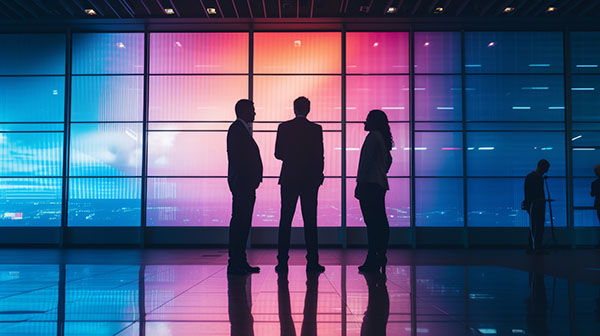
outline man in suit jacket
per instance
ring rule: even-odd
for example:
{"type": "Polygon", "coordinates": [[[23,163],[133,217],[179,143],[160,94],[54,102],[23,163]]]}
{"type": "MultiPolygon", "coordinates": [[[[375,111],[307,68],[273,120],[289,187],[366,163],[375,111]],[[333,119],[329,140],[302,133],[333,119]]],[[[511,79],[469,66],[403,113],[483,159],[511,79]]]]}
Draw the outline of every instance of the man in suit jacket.
{"type": "Polygon", "coordinates": [[[236,274],[257,273],[261,270],[257,267],[251,267],[247,262],[245,249],[251,225],[254,206],[256,198],[255,192],[262,180],[263,168],[258,146],[253,138],[249,124],[254,121],[255,113],[253,102],[249,100],[243,99],[236,102],[235,109],[237,120],[233,122],[229,128],[227,136],[228,171],[228,182],[232,195],[233,200],[229,234],[229,255],[228,274],[236,274]]]}
{"type": "Polygon", "coordinates": [[[279,182],[281,186],[281,213],[278,238],[279,244],[277,272],[287,272],[287,266],[290,243],[291,224],[299,197],[301,202],[305,241],[307,252],[307,272],[324,272],[324,267],[319,264],[318,255],[317,220],[317,204],[318,190],[324,179],[323,171],[324,167],[323,132],[320,125],[310,122],[306,117],[310,110],[310,101],[305,97],[299,97],[294,102],[294,111],[297,118],[281,123],[278,128],[275,149],[275,157],[283,162],[279,182]]]}

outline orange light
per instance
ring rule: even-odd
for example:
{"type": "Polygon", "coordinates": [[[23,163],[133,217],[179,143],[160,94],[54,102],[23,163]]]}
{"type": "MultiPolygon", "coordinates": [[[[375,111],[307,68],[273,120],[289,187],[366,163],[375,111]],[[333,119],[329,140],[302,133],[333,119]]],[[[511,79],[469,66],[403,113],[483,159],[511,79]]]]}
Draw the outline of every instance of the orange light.
{"type": "Polygon", "coordinates": [[[165,8],[164,10],[165,14],[170,15],[176,14],[175,13],[175,12],[173,8],[165,8]]]}
{"type": "Polygon", "coordinates": [[[94,9],[88,8],[89,9],[85,9],[85,13],[89,15],[97,15],[97,13],[94,9]]]}

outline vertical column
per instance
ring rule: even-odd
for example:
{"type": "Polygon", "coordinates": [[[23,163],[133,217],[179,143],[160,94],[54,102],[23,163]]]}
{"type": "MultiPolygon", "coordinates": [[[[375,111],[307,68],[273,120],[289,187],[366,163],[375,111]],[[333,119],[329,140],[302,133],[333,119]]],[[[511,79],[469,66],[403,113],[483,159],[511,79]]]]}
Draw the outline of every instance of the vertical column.
{"type": "MultiPolygon", "coordinates": [[[[253,66],[254,54],[253,50],[254,40],[254,29],[253,24],[249,24],[249,37],[248,42],[249,40],[248,53],[249,58],[248,67],[248,99],[253,101],[253,66]]],[[[251,248],[252,236],[253,230],[249,230],[248,239],[246,244],[246,248],[251,248]]]]}
{"type": "Polygon", "coordinates": [[[341,211],[342,215],[341,220],[341,227],[338,240],[341,244],[343,248],[347,248],[347,194],[346,147],[347,146],[346,139],[346,29],[345,25],[342,25],[342,46],[341,50],[342,56],[342,65],[341,69],[342,73],[341,82],[341,134],[342,137],[341,142],[341,178],[342,176],[341,185],[341,211]]]}
{"type": "Polygon", "coordinates": [[[68,191],[69,185],[69,181],[68,177],[69,173],[69,161],[70,139],[70,120],[71,86],[72,33],[71,28],[67,28],[66,35],[65,89],[64,119],[63,140],[63,154],[62,187],[61,225],[59,233],[59,240],[58,244],[59,248],[64,248],[65,237],[67,229],[68,211],[68,203],[69,195],[68,191]]]}
{"type": "Polygon", "coordinates": [[[463,29],[461,32],[461,79],[462,93],[461,97],[462,101],[462,141],[463,179],[463,242],[464,248],[469,248],[468,214],[467,172],[467,146],[466,123],[466,87],[465,64],[465,33],[463,29]]]}
{"type": "Polygon", "coordinates": [[[567,211],[567,226],[569,230],[571,248],[576,248],[576,241],[574,225],[573,192],[573,177],[572,134],[572,118],[571,73],[570,33],[568,29],[563,30],[563,54],[564,72],[563,76],[564,80],[565,108],[565,139],[566,143],[565,150],[567,185],[567,193],[566,197],[567,211]]]}
{"type": "Polygon", "coordinates": [[[416,287],[417,289],[416,282],[416,267],[414,261],[410,266],[410,305],[411,327],[411,336],[417,336],[417,316],[416,287]]]}
{"type": "Polygon", "coordinates": [[[65,333],[65,326],[66,292],[66,264],[59,264],[59,273],[58,294],[57,327],[57,336],[63,336],[65,333]]]}
{"type": "Polygon", "coordinates": [[[410,110],[409,119],[409,126],[410,138],[409,142],[410,154],[410,241],[412,248],[416,248],[417,241],[416,236],[416,222],[415,175],[415,105],[414,101],[415,95],[414,89],[415,85],[414,66],[414,26],[411,26],[409,33],[409,106],[410,110]]]}
{"type": "Polygon", "coordinates": [[[141,188],[142,186],[141,195],[141,219],[139,243],[140,248],[145,248],[145,239],[147,211],[147,179],[148,143],[147,139],[149,102],[149,71],[150,37],[148,27],[146,24],[144,34],[144,72],[143,107],[142,142],[142,175],[141,188]]]}
{"type": "Polygon", "coordinates": [[[146,321],[145,300],[145,269],[146,265],[140,265],[138,277],[138,300],[139,322],[140,326],[139,327],[139,336],[145,336],[145,329],[146,331],[145,325],[146,321]]]}

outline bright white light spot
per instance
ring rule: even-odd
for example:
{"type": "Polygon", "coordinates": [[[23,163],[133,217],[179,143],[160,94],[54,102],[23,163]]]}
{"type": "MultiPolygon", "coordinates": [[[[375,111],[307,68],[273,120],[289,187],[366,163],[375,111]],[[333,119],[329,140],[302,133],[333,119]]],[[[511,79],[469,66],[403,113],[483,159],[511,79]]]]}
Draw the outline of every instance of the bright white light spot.
{"type": "Polygon", "coordinates": [[[491,47],[495,46],[495,42],[489,42],[491,43],[487,43],[489,44],[486,46],[491,47]]]}
{"type": "Polygon", "coordinates": [[[124,43],[120,42],[117,42],[116,44],[118,48],[125,48],[125,47],[124,43]]]}
{"type": "Polygon", "coordinates": [[[478,150],[485,151],[493,150],[496,148],[494,147],[478,147],[478,150]]]}
{"type": "Polygon", "coordinates": [[[294,43],[294,47],[301,47],[301,40],[295,40],[294,43]]]}
{"type": "Polygon", "coordinates": [[[374,42],[373,45],[373,47],[378,47],[379,45],[379,43],[378,42],[374,42]]]}
{"type": "Polygon", "coordinates": [[[428,46],[431,44],[429,42],[425,42],[424,45],[424,46],[428,46]]]}
{"type": "Polygon", "coordinates": [[[181,43],[177,41],[176,43],[175,41],[175,45],[178,47],[182,47],[182,44],[181,43]]]}
{"type": "Polygon", "coordinates": [[[578,139],[582,138],[582,135],[579,135],[577,136],[573,138],[572,137],[572,141],[574,141],[578,139]]]}

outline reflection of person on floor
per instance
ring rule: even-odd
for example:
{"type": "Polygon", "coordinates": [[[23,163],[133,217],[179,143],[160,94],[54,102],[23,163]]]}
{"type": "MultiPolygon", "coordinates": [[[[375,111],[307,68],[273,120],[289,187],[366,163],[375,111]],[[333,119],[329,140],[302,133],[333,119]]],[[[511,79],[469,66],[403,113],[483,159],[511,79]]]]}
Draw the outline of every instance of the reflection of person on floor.
{"type": "MultiPolygon", "coordinates": [[[[317,336],[317,316],[318,294],[318,284],[319,272],[308,272],[307,275],[305,299],[302,325],[301,332],[301,336],[317,336]]],[[[280,336],[296,336],[296,331],[292,317],[290,296],[289,287],[289,282],[287,276],[287,272],[280,272],[278,279],[278,308],[280,323],[280,336]]]]}
{"type": "Polygon", "coordinates": [[[550,331],[547,324],[547,311],[548,307],[546,293],[546,289],[544,279],[544,275],[540,273],[529,273],[529,279],[530,295],[526,302],[526,312],[527,334],[536,336],[540,335],[549,335],[550,331]]]}
{"type": "Polygon", "coordinates": [[[386,330],[390,308],[390,301],[386,283],[386,276],[379,273],[363,273],[368,287],[368,304],[364,316],[360,336],[373,336],[386,335],[386,330]]]}
{"type": "Polygon", "coordinates": [[[296,117],[291,120],[281,123],[278,127],[275,145],[275,157],[283,161],[279,181],[281,188],[281,212],[278,237],[278,264],[275,270],[280,273],[287,272],[289,255],[291,227],[293,218],[298,201],[300,197],[304,227],[304,234],[307,253],[306,257],[307,261],[306,271],[311,272],[322,272],[326,269],[319,264],[318,247],[317,215],[318,191],[324,180],[323,170],[324,164],[323,130],[321,126],[312,122],[307,119],[310,109],[310,101],[305,97],[299,97],[294,101],[293,106],[296,117]]]}
{"type": "Polygon", "coordinates": [[[596,209],[599,222],[600,222],[600,164],[596,166],[595,165],[594,172],[597,177],[597,179],[592,183],[591,188],[591,197],[595,197],[594,204],[594,208],[596,209]]]}
{"type": "Polygon", "coordinates": [[[367,229],[368,251],[364,264],[358,267],[360,272],[377,272],[381,269],[384,274],[387,261],[386,255],[389,238],[389,224],[386,213],[385,202],[385,196],[389,187],[387,175],[392,163],[391,150],[393,145],[393,141],[387,116],[382,110],[371,110],[368,115],[363,129],[368,132],[361,149],[357,177],[357,183],[354,196],[359,200],[360,206],[367,229]]]}
{"type": "Polygon", "coordinates": [[[551,163],[543,159],[539,161],[535,170],[528,174],[525,180],[525,198],[523,206],[528,212],[530,219],[530,229],[528,253],[543,254],[544,252],[542,248],[545,219],[545,203],[546,205],[544,186],[544,174],[548,172],[551,163]]]}
{"type": "Polygon", "coordinates": [[[251,311],[251,287],[250,274],[244,275],[228,275],[228,304],[229,316],[231,327],[231,335],[248,336],[254,336],[253,325],[253,317],[251,311]]]}

